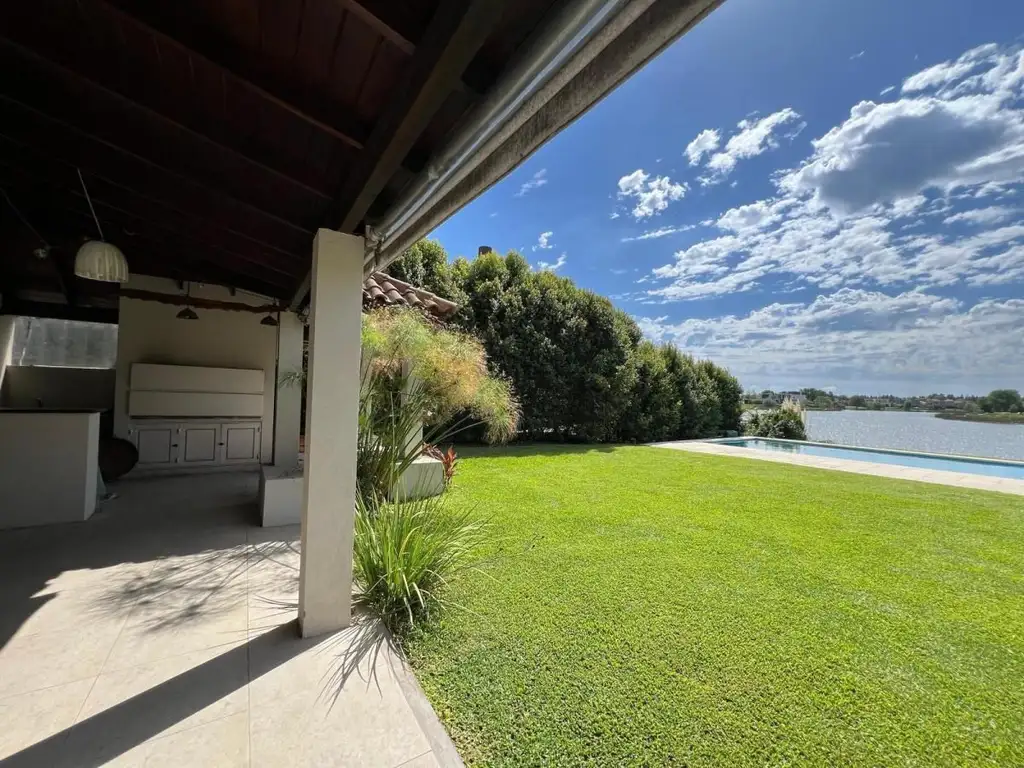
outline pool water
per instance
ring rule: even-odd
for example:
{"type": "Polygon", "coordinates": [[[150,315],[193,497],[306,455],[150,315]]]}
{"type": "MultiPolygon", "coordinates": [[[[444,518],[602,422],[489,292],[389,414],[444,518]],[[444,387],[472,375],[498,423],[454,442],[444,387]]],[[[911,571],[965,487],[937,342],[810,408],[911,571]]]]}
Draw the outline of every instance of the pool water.
{"type": "Polygon", "coordinates": [[[933,454],[921,454],[829,445],[825,444],[757,438],[741,438],[712,441],[721,444],[760,450],[782,452],[831,458],[845,459],[906,466],[920,469],[958,472],[1024,480],[1024,463],[1006,462],[982,459],[968,459],[957,457],[945,457],[933,454]]]}

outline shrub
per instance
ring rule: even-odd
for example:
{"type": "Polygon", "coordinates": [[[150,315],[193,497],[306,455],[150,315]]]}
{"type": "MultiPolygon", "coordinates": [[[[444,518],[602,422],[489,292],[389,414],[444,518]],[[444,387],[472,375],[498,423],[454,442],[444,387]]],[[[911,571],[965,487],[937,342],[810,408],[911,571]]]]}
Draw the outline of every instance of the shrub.
{"type": "Polygon", "coordinates": [[[399,503],[385,502],[367,504],[360,500],[356,512],[353,570],[356,584],[355,603],[376,615],[395,637],[400,640],[445,605],[443,590],[452,577],[472,566],[487,535],[487,525],[474,520],[468,512],[457,512],[449,508],[446,495],[399,503]]]}
{"type": "Polygon", "coordinates": [[[450,485],[456,472],[458,460],[454,447],[450,446],[447,451],[442,451],[439,447],[432,445],[427,445],[424,449],[424,454],[442,462],[444,474],[445,487],[450,485]]]}
{"type": "Polygon", "coordinates": [[[744,427],[744,434],[749,436],[785,439],[806,440],[806,432],[799,407],[787,400],[780,408],[768,411],[754,411],[744,427]]]}

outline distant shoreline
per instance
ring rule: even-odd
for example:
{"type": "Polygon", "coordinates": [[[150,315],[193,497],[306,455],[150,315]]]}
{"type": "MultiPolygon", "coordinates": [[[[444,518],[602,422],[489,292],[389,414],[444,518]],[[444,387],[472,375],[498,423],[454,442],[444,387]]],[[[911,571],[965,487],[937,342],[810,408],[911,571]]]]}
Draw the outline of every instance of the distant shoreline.
{"type": "Polygon", "coordinates": [[[985,423],[1012,424],[1024,425],[1024,413],[957,413],[939,412],[934,415],[938,418],[948,420],[963,421],[985,423]]]}

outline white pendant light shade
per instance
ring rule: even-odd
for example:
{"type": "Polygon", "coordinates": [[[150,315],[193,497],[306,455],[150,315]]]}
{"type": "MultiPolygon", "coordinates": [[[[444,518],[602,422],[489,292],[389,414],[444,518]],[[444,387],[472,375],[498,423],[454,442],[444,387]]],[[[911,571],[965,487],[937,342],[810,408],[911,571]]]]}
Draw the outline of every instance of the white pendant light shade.
{"type": "Polygon", "coordinates": [[[88,279],[105,282],[126,283],[129,278],[129,270],[125,256],[117,247],[107,242],[91,240],[84,243],[76,253],[74,271],[75,275],[88,279]]]}

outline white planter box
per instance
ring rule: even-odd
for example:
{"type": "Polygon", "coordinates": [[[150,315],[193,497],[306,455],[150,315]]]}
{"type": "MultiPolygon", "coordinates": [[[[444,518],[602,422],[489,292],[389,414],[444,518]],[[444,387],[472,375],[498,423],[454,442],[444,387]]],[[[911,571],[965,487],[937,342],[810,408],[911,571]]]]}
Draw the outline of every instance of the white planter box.
{"type": "Polygon", "coordinates": [[[402,476],[391,494],[393,500],[411,500],[440,495],[445,489],[444,475],[444,467],[440,460],[426,456],[420,456],[409,467],[402,476]]]}
{"type": "Polygon", "coordinates": [[[262,526],[267,527],[286,525],[298,525],[301,521],[303,486],[303,468],[283,468],[272,466],[262,466],[259,490],[259,500],[262,526]]]}

